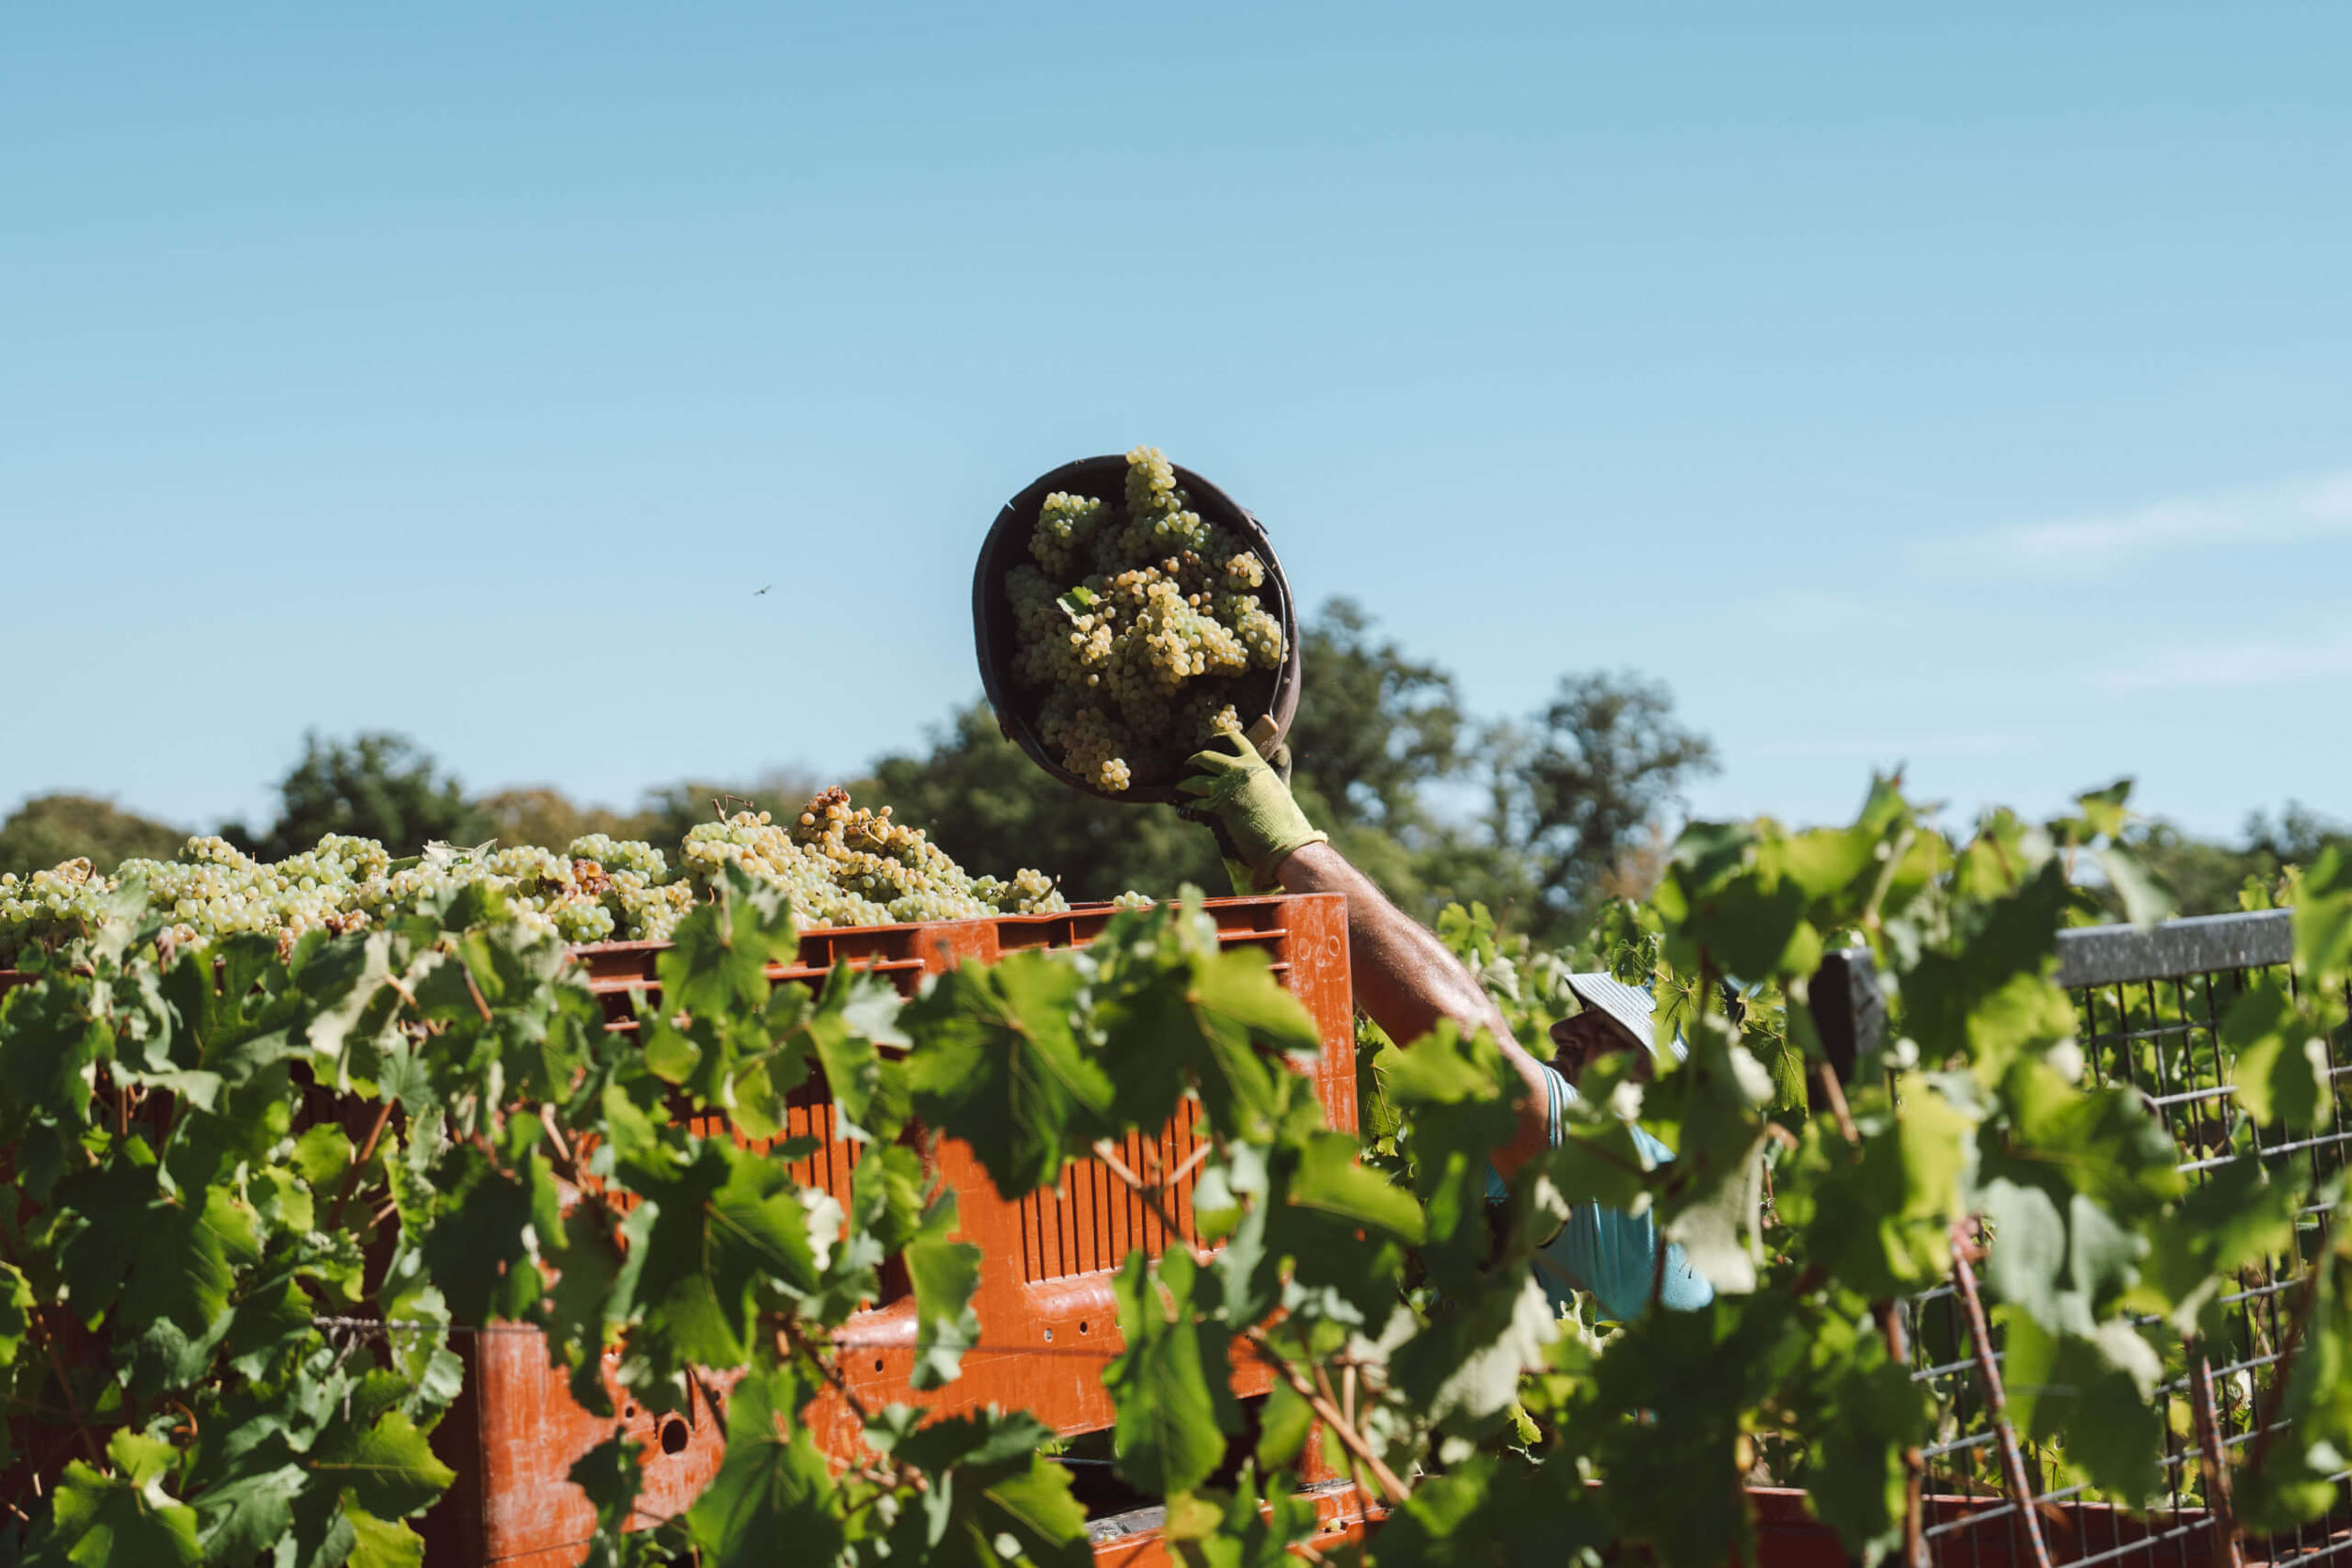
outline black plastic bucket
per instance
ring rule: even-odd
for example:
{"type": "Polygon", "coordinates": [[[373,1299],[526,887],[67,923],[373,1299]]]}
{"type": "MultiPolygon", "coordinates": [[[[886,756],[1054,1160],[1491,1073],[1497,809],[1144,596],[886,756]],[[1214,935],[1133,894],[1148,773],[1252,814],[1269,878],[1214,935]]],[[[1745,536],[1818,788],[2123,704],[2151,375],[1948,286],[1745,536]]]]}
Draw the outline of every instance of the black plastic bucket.
{"type": "MultiPolygon", "coordinates": [[[[1068,770],[1049,754],[1036,733],[1036,715],[1044,693],[1023,690],[1012,677],[1015,621],[1002,584],[1009,570],[1028,560],[1028,544],[1045,497],[1058,490],[1119,501],[1123,494],[1127,464],[1123,455],[1113,454],[1073,461],[1040,477],[1004,505],[982,545],[974,575],[973,611],[977,654],[984,689],[1003,733],[1058,782],[1106,800],[1140,804],[1178,802],[1177,778],[1134,778],[1125,791],[1107,791],[1068,770]]],[[[1295,712],[1300,680],[1300,653],[1295,604],[1277,555],[1258,520],[1216,485],[1188,468],[1175,465],[1174,473],[1193,510],[1230,532],[1264,563],[1267,578],[1259,597],[1281,626],[1285,656],[1279,671],[1253,670],[1234,687],[1234,708],[1254,738],[1265,734],[1258,720],[1271,721],[1273,734],[1261,747],[1268,752],[1286,735],[1295,712]]]]}

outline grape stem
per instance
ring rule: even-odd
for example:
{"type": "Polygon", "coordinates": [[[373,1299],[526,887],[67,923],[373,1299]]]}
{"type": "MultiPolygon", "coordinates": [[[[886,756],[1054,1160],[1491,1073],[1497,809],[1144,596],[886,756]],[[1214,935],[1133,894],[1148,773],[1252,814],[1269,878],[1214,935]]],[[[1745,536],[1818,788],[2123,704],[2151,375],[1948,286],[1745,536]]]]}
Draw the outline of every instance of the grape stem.
{"type": "Polygon", "coordinates": [[[2243,1568],[2244,1555],[2238,1541],[2238,1528],[2231,1495],[2229,1466],[2217,1418],[2210,1362],[2201,1344],[2190,1347],[2195,1359],[2189,1378],[2192,1415],[2199,1447],[2199,1455],[2206,1489],[2206,1501],[2217,1554],[2225,1568],[2243,1568]]]}

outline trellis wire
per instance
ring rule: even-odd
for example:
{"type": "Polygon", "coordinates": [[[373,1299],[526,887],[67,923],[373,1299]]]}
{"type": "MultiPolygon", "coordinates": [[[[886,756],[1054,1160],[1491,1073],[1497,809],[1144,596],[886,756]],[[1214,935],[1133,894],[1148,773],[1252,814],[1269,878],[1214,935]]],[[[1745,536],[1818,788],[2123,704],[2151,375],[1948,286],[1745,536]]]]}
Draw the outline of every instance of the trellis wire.
{"type": "MultiPolygon", "coordinates": [[[[2229,1457],[2284,1424],[2267,1420],[2295,1303],[2334,1205],[2315,1200],[2319,1184],[2345,1165],[2352,1132],[2340,1094],[2330,1096],[2324,1125],[2307,1135],[2265,1137],[2238,1105],[2220,1024],[2236,997],[2267,977],[2292,987],[2292,914],[2282,911],[2174,921],[2148,930],[2114,926],[2061,933],[2058,980],[2076,1002],[2086,1069],[2092,1082],[2135,1087],[2176,1140],[2182,1171],[2193,1184],[2249,1160],[2283,1172],[2294,1155],[2309,1156],[2315,1199],[2299,1208],[2291,1251],[2249,1267],[2218,1301],[2228,1323],[2222,1338],[2182,1347],[2186,1370],[2164,1384],[2166,1447],[2161,1497],[2137,1516],[2065,1477],[2063,1444],[2026,1448],[2024,1494],[2001,1473],[2001,1433],[1984,1375],[2004,1364],[1996,1325],[1979,1347],[1963,1316],[1962,1291],[1946,1284],[1911,1299],[1904,1314],[1915,1381],[1930,1388],[1938,1405],[1937,1440],[1921,1450],[1928,1469],[1922,1539],[1940,1564],[2027,1561],[2045,1540],[2054,1568],[2233,1568],[2245,1561],[2296,1565],[2352,1552],[2352,1469],[2337,1475],[2338,1506],[2320,1521],[2271,1537],[2235,1540],[2228,1508],[2229,1457]]],[[[2325,1067],[2331,1085],[2351,1074],[2343,1040],[2327,1039],[2325,1067]]]]}

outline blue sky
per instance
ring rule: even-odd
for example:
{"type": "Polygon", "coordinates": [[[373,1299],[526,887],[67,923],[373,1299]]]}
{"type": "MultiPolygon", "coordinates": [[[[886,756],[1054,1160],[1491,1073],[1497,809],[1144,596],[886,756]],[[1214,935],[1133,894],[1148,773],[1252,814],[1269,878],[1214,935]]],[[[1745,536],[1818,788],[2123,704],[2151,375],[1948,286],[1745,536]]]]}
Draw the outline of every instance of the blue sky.
{"type": "Polygon", "coordinates": [[[1917,8],[933,7],[119,7],[15,15],[0,50],[0,585],[10,696],[0,706],[0,804],[70,786],[191,824],[261,811],[307,728],[406,730],[480,787],[540,782],[615,803],[660,781],[788,765],[850,774],[976,693],[966,604],[971,553],[1002,499],[1066,457],[1156,442],[1260,512],[1303,599],[1350,594],[1493,715],[1536,705],[1562,671],[1620,666],[1664,678],[1725,761],[1694,799],[1701,812],[1836,818],[1895,761],[1930,797],[2050,810],[2077,789],[2137,774],[2143,805],[2213,832],[2289,797],[2351,815],[2352,207],[2352,9],[2324,5],[1917,8]]]}

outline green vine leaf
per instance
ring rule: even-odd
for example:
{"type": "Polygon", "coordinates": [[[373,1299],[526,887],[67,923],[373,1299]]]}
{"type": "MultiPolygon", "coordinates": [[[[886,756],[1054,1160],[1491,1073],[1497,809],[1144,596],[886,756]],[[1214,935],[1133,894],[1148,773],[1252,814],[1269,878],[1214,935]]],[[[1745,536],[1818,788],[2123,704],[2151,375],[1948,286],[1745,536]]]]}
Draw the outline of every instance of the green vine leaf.
{"type": "Polygon", "coordinates": [[[918,1234],[905,1245],[903,1255],[915,1303],[917,1329],[913,1386],[925,1390],[941,1386],[958,1375],[963,1354],[977,1343],[981,1323],[970,1305],[980,1279],[981,1250],[969,1243],[948,1239],[957,1225],[957,1200],[950,1191],[931,1203],[918,1234]]]}
{"type": "Polygon", "coordinates": [[[920,1471],[930,1482],[914,1506],[906,1509],[891,1537],[892,1558],[958,1568],[995,1568],[1008,1561],[1035,1568],[1081,1568],[1093,1559],[1087,1543],[1085,1510],[1072,1493],[1067,1470],[1047,1461],[1039,1449],[1053,1437],[1051,1430],[1029,1415],[986,1412],[945,1418],[924,1427],[892,1446],[893,1458],[920,1471]]]}
{"type": "Polygon", "coordinates": [[[437,1498],[454,1478],[453,1473],[433,1454],[425,1435],[402,1413],[393,1409],[353,1440],[334,1442],[311,1459],[309,1466],[323,1480],[342,1489],[358,1508],[380,1519],[398,1519],[422,1509],[437,1498]]]}
{"type": "Polygon", "coordinates": [[[753,1323],[773,1291],[802,1296],[818,1288],[819,1273],[810,1237],[808,1213],[787,1172],[775,1162],[721,1138],[693,1139],[691,1157],[674,1174],[641,1165],[628,1173],[653,1215],[644,1240],[639,1289],[644,1307],[643,1329],[631,1338],[632,1354],[661,1369],[742,1365],[751,1354],[753,1323]]]}
{"type": "Polygon", "coordinates": [[[714,1568],[747,1568],[774,1561],[781,1542],[812,1562],[834,1562],[845,1543],[844,1528],[831,1506],[834,1491],[828,1465],[798,1414],[809,1390],[787,1367],[748,1373],[728,1398],[726,1451],[719,1472],[688,1512],[689,1528],[714,1568]]]}
{"type": "Polygon", "coordinates": [[[201,1561],[196,1510],[169,1496],[162,1484],[175,1456],[169,1443],[120,1430],[109,1439],[106,1451],[115,1470],[104,1474],[77,1460],[67,1466],[53,1507],[56,1538],[66,1544],[65,1560],[92,1568],[184,1568],[201,1561]]]}
{"type": "Polygon", "coordinates": [[[1224,1379],[1224,1347],[1228,1334],[1202,1321],[1193,1292],[1202,1277],[1184,1252],[1176,1249],[1152,1269],[1139,1252],[1131,1254],[1114,1281],[1123,1350],[1104,1370],[1104,1382],[1117,1403],[1117,1465],[1120,1477],[1148,1493],[1165,1496],[1190,1491],[1209,1478],[1225,1453],[1225,1435],[1237,1428],[1236,1413],[1224,1379]]]}
{"type": "Polygon", "coordinates": [[[1105,1069],[1079,1046],[1071,1018],[1084,981],[1075,965],[1042,953],[1022,951],[988,968],[966,964],[945,974],[903,1013],[903,1025],[924,1044],[906,1063],[914,1110],[926,1123],[970,1145],[1001,1195],[1014,1199],[1054,1180],[1067,1159],[1100,1136],[1114,1096],[1105,1069]]]}

